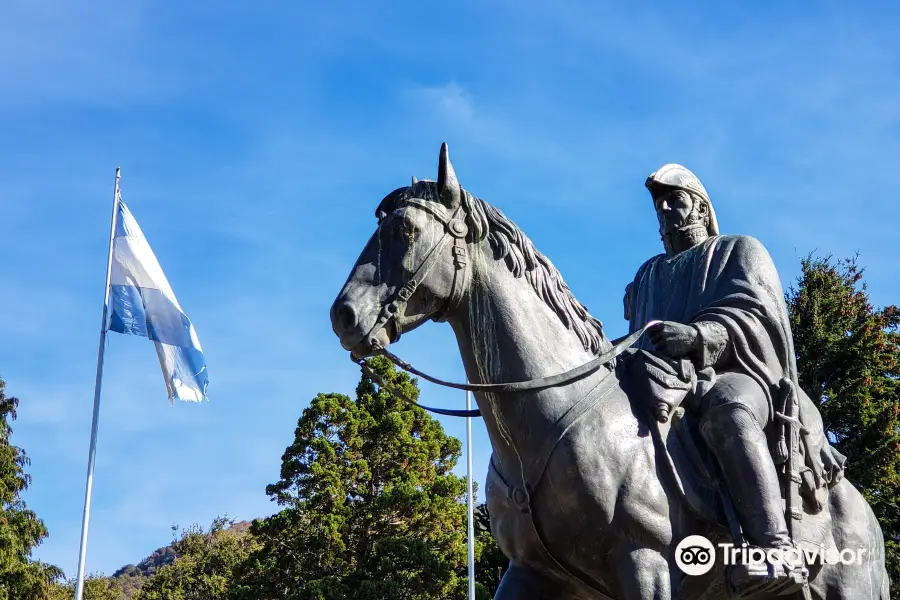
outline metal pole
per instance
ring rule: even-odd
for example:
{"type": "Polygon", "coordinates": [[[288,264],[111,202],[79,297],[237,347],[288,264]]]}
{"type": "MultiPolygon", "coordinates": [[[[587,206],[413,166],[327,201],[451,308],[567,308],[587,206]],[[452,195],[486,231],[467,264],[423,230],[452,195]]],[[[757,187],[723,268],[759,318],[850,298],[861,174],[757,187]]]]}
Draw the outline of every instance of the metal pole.
{"type": "Polygon", "coordinates": [[[91,432],[86,483],[85,498],[75,594],[75,600],[82,600],[84,588],[84,577],[93,477],[95,461],[98,422],[106,336],[111,273],[116,225],[118,211],[119,193],[120,167],[116,167],[114,198],[108,252],[108,257],[102,314],[95,386],[91,432]]]}
{"type": "MultiPolygon", "coordinates": [[[[468,519],[467,543],[468,549],[468,596],[469,600],[475,600],[475,570],[474,547],[474,499],[472,473],[473,467],[472,442],[472,417],[466,417],[467,463],[467,479],[468,497],[467,495],[468,519]]],[[[471,411],[471,397],[470,392],[466,391],[466,409],[471,411]]]]}

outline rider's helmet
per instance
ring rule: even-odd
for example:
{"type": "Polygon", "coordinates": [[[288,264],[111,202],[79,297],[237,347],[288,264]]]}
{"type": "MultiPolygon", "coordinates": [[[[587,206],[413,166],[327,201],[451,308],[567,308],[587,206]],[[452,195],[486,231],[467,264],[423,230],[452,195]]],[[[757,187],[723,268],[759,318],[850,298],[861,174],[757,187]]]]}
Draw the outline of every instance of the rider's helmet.
{"type": "Polygon", "coordinates": [[[665,164],[647,178],[645,185],[654,197],[660,191],[664,189],[681,189],[700,196],[706,200],[709,212],[709,223],[707,229],[710,236],[719,235],[719,230],[714,210],[706,190],[698,178],[686,167],[676,164],[665,164]]]}

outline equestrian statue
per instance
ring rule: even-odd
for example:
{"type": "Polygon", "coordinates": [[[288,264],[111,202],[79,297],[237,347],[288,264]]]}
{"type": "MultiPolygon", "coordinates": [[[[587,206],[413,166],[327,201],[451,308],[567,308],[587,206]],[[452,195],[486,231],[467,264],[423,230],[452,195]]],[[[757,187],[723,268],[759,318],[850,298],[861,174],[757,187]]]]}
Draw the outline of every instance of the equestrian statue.
{"type": "Polygon", "coordinates": [[[331,322],[344,350],[383,387],[364,359],[380,353],[408,372],[441,385],[474,391],[478,411],[431,410],[444,414],[483,417],[492,445],[485,494],[494,538],[511,561],[494,600],[762,600],[768,598],[823,600],[889,600],[883,533],[869,505],[844,475],[846,459],[829,444],[818,409],[797,383],[796,360],[782,286],[768,250],[752,236],[721,234],[708,192],[691,170],[673,163],[660,168],[645,180],[656,211],[664,252],[646,261],[625,289],[624,308],[630,334],[619,340],[608,340],[601,325],[574,296],[556,268],[501,211],[461,187],[443,144],[440,152],[437,181],[417,180],[386,195],[376,208],[377,226],[331,308],[331,322]],[[389,350],[401,336],[430,320],[449,323],[456,336],[469,384],[446,382],[424,374],[389,350]]]}

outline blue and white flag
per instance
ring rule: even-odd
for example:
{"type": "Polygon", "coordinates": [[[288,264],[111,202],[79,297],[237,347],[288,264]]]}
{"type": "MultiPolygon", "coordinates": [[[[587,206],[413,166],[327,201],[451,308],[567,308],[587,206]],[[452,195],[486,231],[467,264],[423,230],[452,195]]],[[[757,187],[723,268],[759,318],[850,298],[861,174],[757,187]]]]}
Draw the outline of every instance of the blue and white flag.
{"type": "Polygon", "coordinates": [[[202,349],[193,325],[181,308],[155,256],[136,221],[119,196],[117,203],[117,222],[113,244],[114,248],[110,285],[110,314],[109,331],[146,337],[154,341],[171,402],[175,399],[195,402],[207,400],[208,375],[202,349]]]}

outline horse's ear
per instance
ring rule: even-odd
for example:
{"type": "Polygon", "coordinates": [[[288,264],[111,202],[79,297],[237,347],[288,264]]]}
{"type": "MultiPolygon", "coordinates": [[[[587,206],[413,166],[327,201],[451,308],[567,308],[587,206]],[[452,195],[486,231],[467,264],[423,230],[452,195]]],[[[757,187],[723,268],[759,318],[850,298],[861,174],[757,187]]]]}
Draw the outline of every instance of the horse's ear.
{"type": "Polygon", "coordinates": [[[415,176],[412,176],[412,185],[414,186],[416,185],[418,180],[417,179],[415,176]]]}
{"type": "Polygon", "coordinates": [[[454,209],[460,205],[461,199],[461,191],[459,183],[452,165],[449,158],[449,153],[447,143],[443,142],[440,150],[437,186],[441,202],[449,208],[454,209]]]}

